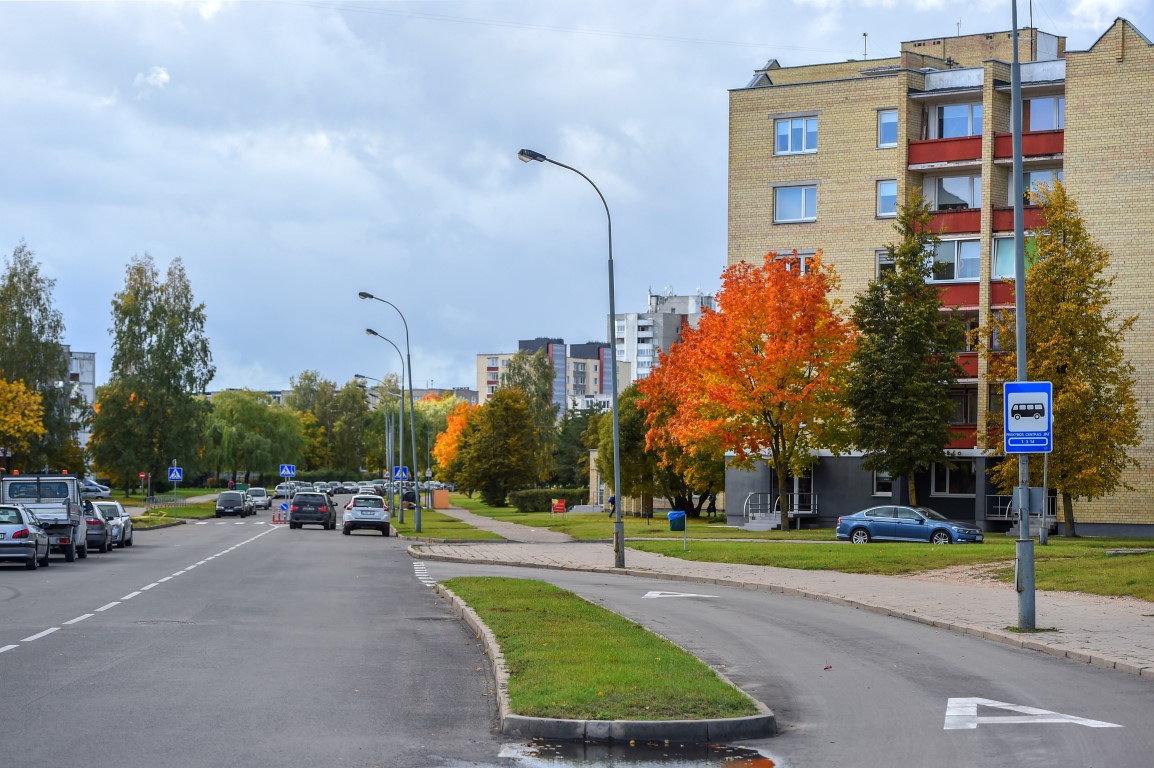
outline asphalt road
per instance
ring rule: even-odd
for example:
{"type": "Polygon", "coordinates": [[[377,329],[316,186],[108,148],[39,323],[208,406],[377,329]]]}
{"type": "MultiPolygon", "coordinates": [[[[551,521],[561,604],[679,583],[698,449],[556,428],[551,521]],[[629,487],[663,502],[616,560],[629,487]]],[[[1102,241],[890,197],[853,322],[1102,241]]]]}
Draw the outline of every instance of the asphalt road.
{"type": "Polygon", "coordinates": [[[428,562],[428,574],[439,582],[457,575],[501,575],[547,580],[618,612],[677,643],[717,669],[776,712],[780,732],[775,738],[741,744],[755,747],[774,758],[776,765],[794,768],[889,768],[922,767],[975,768],[1079,766],[1150,768],[1154,751],[1154,685],[1140,678],[832,604],[760,591],[586,573],[428,562]],[[1010,709],[1023,706],[1055,714],[1010,709]]]}
{"type": "Polygon", "coordinates": [[[136,546],[69,564],[55,557],[50,568],[29,572],[18,566],[0,566],[0,765],[33,766],[181,766],[458,766],[497,756],[496,711],[487,663],[474,635],[452,616],[433,590],[418,580],[403,541],[366,531],[347,536],[313,527],[296,530],[268,525],[269,513],[136,534],[136,546]]]}

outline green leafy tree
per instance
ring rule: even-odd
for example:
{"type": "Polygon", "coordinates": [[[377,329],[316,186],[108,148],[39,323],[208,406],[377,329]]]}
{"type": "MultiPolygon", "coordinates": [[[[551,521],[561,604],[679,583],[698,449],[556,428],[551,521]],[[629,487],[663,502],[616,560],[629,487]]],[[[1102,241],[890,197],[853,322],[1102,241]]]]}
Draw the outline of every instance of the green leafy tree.
{"type": "Polygon", "coordinates": [[[553,452],[557,439],[557,426],[558,406],[552,401],[553,381],[555,373],[552,361],[547,357],[544,350],[538,350],[532,355],[521,349],[509,360],[502,374],[502,387],[516,387],[523,391],[527,397],[535,430],[536,482],[542,483],[548,480],[553,471],[553,452]]]}
{"type": "Polygon", "coordinates": [[[948,424],[953,407],[949,389],[963,373],[955,358],[966,337],[962,323],[951,314],[945,314],[938,287],[929,282],[933,266],[928,256],[938,239],[930,231],[929,205],[916,193],[899,211],[895,226],[900,240],[886,248],[895,268],[882,271],[854,301],[850,313],[860,335],[848,375],[845,398],[852,412],[853,443],[864,453],[863,468],[907,478],[911,503],[917,504],[913,478],[917,471],[929,469],[934,462],[950,462],[945,449],[954,436],[948,424]]]}
{"type": "Polygon", "coordinates": [[[43,418],[43,409],[40,395],[26,387],[22,381],[10,382],[0,378],[0,445],[15,450],[19,450],[25,447],[30,439],[38,437],[44,433],[43,418]]]}
{"type": "Polygon", "coordinates": [[[589,448],[586,444],[584,436],[597,411],[590,409],[569,409],[563,415],[558,429],[553,463],[554,469],[553,484],[563,487],[581,487],[587,485],[589,468],[589,448]]]}
{"type": "Polygon", "coordinates": [[[363,391],[355,381],[351,380],[334,393],[334,419],[332,427],[332,468],[349,474],[358,471],[364,459],[364,451],[369,412],[363,391]]]}
{"type": "MultiPolygon", "coordinates": [[[[1133,329],[1137,316],[1123,316],[1110,307],[1114,277],[1107,275],[1111,255],[1088,234],[1076,203],[1061,184],[1033,191],[1032,197],[1041,207],[1042,223],[1035,231],[1035,259],[1026,272],[1026,347],[1028,380],[1052,382],[1053,451],[1049,458],[1049,483],[1061,494],[1066,536],[1077,536],[1073,507],[1074,498],[1098,499],[1126,487],[1123,472],[1140,466],[1129,452],[1141,443],[1140,422],[1133,365],[1124,356],[1125,335],[1133,329]]],[[[1016,347],[1013,315],[1006,313],[993,316],[983,335],[982,350],[989,362],[991,380],[1003,382],[1016,379],[1016,347]],[[999,338],[999,350],[992,349],[991,339],[999,338]]],[[[1001,461],[992,469],[991,478],[1004,494],[1019,482],[1017,461],[1001,461]]],[[[1042,485],[1043,462],[1030,462],[1030,485],[1042,485]]],[[[1002,431],[1002,408],[990,408],[989,415],[993,431],[1002,431]]]]}
{"type": "Polygon", "coordinates": [[[79,451],[71,424],[70,388],[64,384],[69,380],[69,358],[62,340],[64,329],[63,315],[54,307],[52,293],[56,281],[44,276],[33,251],[22,242],[5,261],[5,269],[0,281],[0,378],[20,380],[41,398],[43,430],[19,445],[7,446],[11,451],[10,466],[37,470],[44,466],[79,471],[83,468],[76,461],[79,451]]]}
{"type": "Polygon", "coordinates": [[[113,350],[110,382],[99,390],[93,421],[92,454],[100,468],[131,487],[138,471],[150,472],[155,482],[173,459],[194,470],[193,460],[203,454],[204,425],[210,408],[203,395],[215,372],[205,328],[205,305],[196,302],[181,259],[173,259],[162,281],[152,257],[148,253],[129,262],[124,287],[112,301],[113,350]]]}
{"type": "Polygon", "coordinates": [[[204,466],[211,467],[219,477],[223,470],[243,471],[245,483],[252,482],[253,472],[262,478],[266,474],[274,474],[280,463],[296,463],[303,447],[303,436],[299,416],[284,407],[275,405],[267,393],[248,390],[230,390],[216,394],[211,401],[211,412],[207,419],[207,442],[204,466]]]}
{"type": "MultiPolygon", "coordinates": [[[[383,383],[369,388],[361,387],[373,395],[363,437],[364,466],[382,477],[389,476],[391,472],[390,468],[401,464],[397,443],[397,432],[399,424],[399,398],[403,388],[398,374],[392,373],[384,376],[383,383]],[[388,450],[391,442],[393,452],[390,457],[388,450]]],[[[405,445],[409,445],[407,438],[405,445]]]]}
{"type": "Polygon", "coordinates": [[[478,490],[484,502],[492,506],[502,507],[507,505],[507,494],[511,490],[536,482],[538,465],[535,454],[537,437],[529,399],[520,388],[501,388],[478,410],[466,429],[459,451],[461,466],[461,480],[465,487],[478,490]]]}
{"type": "MultiPolygon", "coordinates": [[[[619,442],[621,453],[621,489],[612,489],[620,504],[625,496],[641,499],[643,516],[652,516],[652,502],[654,495],[661,494],[665,487],[659,471],[657,454],[646,450],[646,413],[639,407],[640,393],[636,382],[620,393],[618,400],[619,442]]],[[[612,428],[612,417],[606,416],[598,420],[599,437],[598,441],[597,468],[602,477],[610,481],[614,476],[614,458],[612,428]]]]}
{"type": "MultiPolygon", "coordinates": [[[[336,461],[333,442],[334,429],[338,418],[336,382],[323,378],[317,371],[307,370],[301,373],[299,377],[290,379],[291,393],[286,400],[287,405],[301,414],[306,442],[303,458],[306,469],[334,468],[336,461]]],[[[358,396],[363,397],[358,390],[358,396]]]]}

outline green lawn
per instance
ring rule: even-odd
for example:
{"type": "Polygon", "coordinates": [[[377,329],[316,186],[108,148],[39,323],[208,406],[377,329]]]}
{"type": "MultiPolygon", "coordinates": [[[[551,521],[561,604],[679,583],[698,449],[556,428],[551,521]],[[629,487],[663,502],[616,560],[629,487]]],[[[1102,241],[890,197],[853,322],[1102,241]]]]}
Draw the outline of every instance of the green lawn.
{"type": "Polygon", "coordinates": [[[405,510],[405,523],[398,523],[398,516],[395,511],[392,515],[392,524],[399,534],[410,537],[452,540],[502,540],[503,537],[491,532],[478,529],[459,520],[430,509],[422,509],[422,530],[419,534],[415,531],[414,510],[405,510]]]}
{"type": "Polygon", "coordinates": [[[512,711],[525,716],[576,719],[617,720],[670,720],[750,716],[758,713],[754,704],[695,657],[631,621],[547,583],[534,580],[472,577],[448,580],[444,585],[463,599],[493,632],[509,670],[509,695],[512,711]]]}
{"type": "MultiPolygon", "coordinates": [[[[1016,556],[1014,539],[992,533],[983,544],[940,546],[904,543],[877,543],[863,546],[837,542],[832,528],[761,532],[747,532],[719,522],[687,518],[688,551],[682,551],[681,534],[669,531],[666,519],[648,520],[624,518],[628,547],[694,561],[748,564],[807,570],[830,570],[848,573],[899,575],[963,565],[1012,562],[1016,556]]],[[[1048,546],[1035,545],[1036,584],[1039,589],[1073,591],[1110,596],[1127,596],[1154,601],[1154,554],[1113,556],[1105,554],[1108,549],[1154,548],[1154,539],[1116,538],[1066,538],[1051,535],[1048,546]]],[[[561,531],[579,539],[610,539],[613,524],[608,515],[520,513],[513,508],[493,508],[458,494],[451,496],[454,504],[491,518],[561,531]]],[[[1013,579],[1012,568],[993,570],[993,575],[1008,582],[1013,579]]]]}

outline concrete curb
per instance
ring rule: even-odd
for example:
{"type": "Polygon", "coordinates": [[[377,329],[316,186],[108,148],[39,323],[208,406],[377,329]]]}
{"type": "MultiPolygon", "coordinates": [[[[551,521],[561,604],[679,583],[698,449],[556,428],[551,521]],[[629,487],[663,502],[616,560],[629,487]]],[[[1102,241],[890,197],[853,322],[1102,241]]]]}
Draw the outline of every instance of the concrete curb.
{"type": "MultiPolygon", "coordinates": [[[[1010,646],[1039,652],[1055,657],[1120,671],[1154,681],[1154,667],[1140,667],[1132,663],[1112,658],[1092,655],[1054,643],[1045,642],[1044,633],[1018,633],[1006,630],[1000,631],[958,623],[929,619],[916,613],[882,607],[851,599],[779,585],[743,582],[721,578],[711,578],[649,571],[573,565],[526,563],[514,561],[486,560],[485,564],[611,574],[701,584],[708,584],[771,592],[821,601],[906,620],[980,638],[1010,646]]],[[[409,553],[412,558],[464,563],[477,563],[474,559],[417,552],[410,546],[409,553]]]]}
{"type": "MultiPolygon", "coordinates": [[[[743,693],[759,709],[759,714],[746,717],[691,720],[643,721],[625,720],[607,721],[530,717],[512,713],[508,697],[508,672],[497,641],[487,626],[469,606],[449,589],[437,583],[437,592],[447,600],[454,614],[473,629],[491,660],[494,675],[502,734],[522,738],[545,738],[575,741],[673,740],[701,743],[770,737],[776,734],[776,722],[774,713],[761,702],[743,693]]],[[[720,678],[736,689],[741,690],[722,674],[717,673],[720,678]]]]}
{"type": "Polygon", "coordinates": [[[186,520],[182,519],[168,522],[153,526],[143,527],[139,527],[133,526],[133,531],[146,532],[164,529],[187,524],[186,520]]]}

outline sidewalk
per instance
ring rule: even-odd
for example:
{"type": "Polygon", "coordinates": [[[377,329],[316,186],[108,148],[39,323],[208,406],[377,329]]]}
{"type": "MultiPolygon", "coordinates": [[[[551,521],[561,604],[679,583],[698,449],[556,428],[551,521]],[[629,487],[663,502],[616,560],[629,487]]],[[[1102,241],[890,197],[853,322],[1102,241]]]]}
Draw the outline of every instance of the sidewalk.
{"type": "Polygon", "coordinates": [[[917,576],[894,577],[793,570],[759,566],[693,562],[626,548],[624,569],[613,568],[614,554],[611,543],[575,541],[564,534],[492,520],[455,507],[441,512],[508,538],[506,542],[462,543],[415,543],[409,548],[412,558],[576,570],[766,590],[811,598],[898,617],[1086,663],[1114,669],[1154,680],[1154,603],[1127,598],[1111,598],[1075,593],[1040,591],[1036,593],[1036,627],[1047,630],[1024,635],[1005,629],[1017,623],[1017,593],[1008,585],[997,583],[948,583],[917,576]]]}

